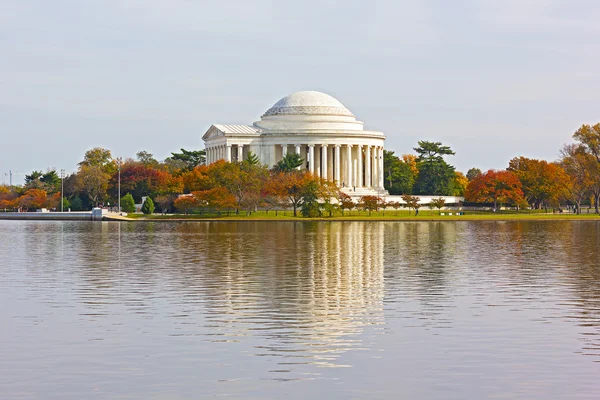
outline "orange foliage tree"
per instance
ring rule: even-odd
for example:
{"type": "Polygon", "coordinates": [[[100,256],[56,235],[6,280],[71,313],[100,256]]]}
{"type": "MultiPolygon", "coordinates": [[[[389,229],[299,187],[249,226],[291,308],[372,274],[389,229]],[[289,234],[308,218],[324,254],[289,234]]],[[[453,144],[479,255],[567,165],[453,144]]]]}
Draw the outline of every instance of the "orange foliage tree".
{"type": "Polygon", "coordinates": [[[517,176],[510,171],[503,170],[499,171],[493,170],[488,170],[487,172],[480,175],[469,182],[466,192],[466,200],[472,202],[493,202],[496,210],[498,202],[504,203],[509,202],[520,206],[524,201],[522,187],[521,183],[517,176]]]}
{"type": "Polygon", "coordinates": [[[20,208],[28,210],[31,209],[39,209],[45,207],[48,199],[46,191],[39,189],[29,189],[21,196],[16,200],[16,202],[20,208]]]}
{"type": "Polygon", "coordinates": [[[543,160],[531,159],[524,157],[516,157],[510,160],[508,170],[515,174],[519,179],[522,185],[523,195],[532,208],[538,209],[547,206],[549,202],[557,203],[559,199],[564,193],[564,188],[559,179],[556,179],[565,172],[561,170],[561,166],[543,160]]]}
{"type": "Polygon", "coordinates": [[[175,199],[173,204],[176,209],[184,212],[186,215],[188,211],[199,207],[199,204],[195,196],[191,194],[187,195],[183,195],[175,199]]]}

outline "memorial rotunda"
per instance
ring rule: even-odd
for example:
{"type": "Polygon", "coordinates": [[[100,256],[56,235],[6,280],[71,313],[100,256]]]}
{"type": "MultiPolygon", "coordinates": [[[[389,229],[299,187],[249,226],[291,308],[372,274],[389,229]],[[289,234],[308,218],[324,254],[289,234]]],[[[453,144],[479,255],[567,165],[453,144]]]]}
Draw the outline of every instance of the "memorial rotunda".
{"type": "Polygon", "coordinates": [[[364,130],[363,125],[344,105],[331,96],[317,91],[300,91],[285,97],[280,100],[263,114],[260,120],[251,125],[212,125],[203,136],[208,164],[221,159],[231,162],[242,161],[251,152],[257,155],[262,163],[272,167],[289,152],[294,152],[300,155],[304,161],[304,165],[300,167],[320,177],[336,181],[345,191],[359,195],[383,193],[383,156],[385,135],[381,132],[364,130]]]}

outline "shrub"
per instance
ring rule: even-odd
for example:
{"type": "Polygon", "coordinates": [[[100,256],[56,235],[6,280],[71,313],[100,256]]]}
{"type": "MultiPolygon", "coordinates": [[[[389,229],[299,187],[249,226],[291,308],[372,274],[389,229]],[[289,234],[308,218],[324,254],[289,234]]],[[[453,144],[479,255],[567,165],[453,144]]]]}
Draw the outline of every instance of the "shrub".
{"type": "Polygon", "coordinates": [[[142,206],[141,211],[145,214],[151,214],[153,213],[155,208],[154,203],[150,197],[147,197],[142,206]]]}
{"type": "Polygon", "coordinates": [[[126,195],[121,198],[121,210],[128,213],[133,213],[135,210],[135,202],[132,195],[128,192],[126,195]]]}

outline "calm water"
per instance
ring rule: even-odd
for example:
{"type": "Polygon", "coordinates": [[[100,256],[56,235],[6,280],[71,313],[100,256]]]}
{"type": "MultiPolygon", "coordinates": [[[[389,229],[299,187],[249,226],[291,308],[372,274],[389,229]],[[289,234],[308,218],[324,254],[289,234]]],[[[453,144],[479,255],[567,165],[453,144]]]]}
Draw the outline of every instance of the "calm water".
{"type": "Polygon", "coordinates": [[[600,222],[351,222],[313,223],[269,222],[113,223],[0,221],[0,399],[197,399],[205,397],[319,399],[600,399],[600,222]]]}

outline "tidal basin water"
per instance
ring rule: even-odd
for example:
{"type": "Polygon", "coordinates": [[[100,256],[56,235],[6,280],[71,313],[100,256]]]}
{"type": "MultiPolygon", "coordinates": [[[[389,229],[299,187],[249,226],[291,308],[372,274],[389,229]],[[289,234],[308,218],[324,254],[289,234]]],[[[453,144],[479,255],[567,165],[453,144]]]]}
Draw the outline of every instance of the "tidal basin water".
{"type": "Polygon", "coordinates": [[[600,399],[600,222],[194,222],[182,223],[50,222],[0,221],[0,399],[198,399],[202,398],[381,399],[600,399]]]}

